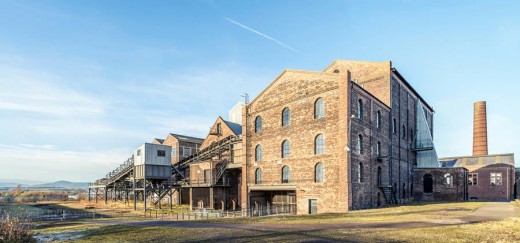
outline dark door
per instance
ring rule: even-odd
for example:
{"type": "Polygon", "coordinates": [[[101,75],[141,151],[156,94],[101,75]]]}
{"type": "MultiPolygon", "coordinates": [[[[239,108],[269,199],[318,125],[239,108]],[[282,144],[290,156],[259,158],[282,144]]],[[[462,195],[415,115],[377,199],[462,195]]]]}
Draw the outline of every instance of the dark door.
{"type": "Polygon", "coordinates": [[[317,199],[309,199],[309,214],[317,214],[317,199]]]}

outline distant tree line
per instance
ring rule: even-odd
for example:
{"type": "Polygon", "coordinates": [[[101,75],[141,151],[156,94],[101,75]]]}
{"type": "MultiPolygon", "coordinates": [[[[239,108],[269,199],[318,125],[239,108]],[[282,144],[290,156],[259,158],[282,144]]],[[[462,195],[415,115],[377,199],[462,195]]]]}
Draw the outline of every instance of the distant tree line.
{"type": "Polygon", "coordinates": [[[8,202],[17,203],[31,203],[45,201],[64,201],[69,200],[69,195],[79,195],[83,194],[79,191],[63,192],[65,191],[24,191],[20,185],[14,188],[7,192],[0,193],[0,202],[10,203],[8,202]]]}

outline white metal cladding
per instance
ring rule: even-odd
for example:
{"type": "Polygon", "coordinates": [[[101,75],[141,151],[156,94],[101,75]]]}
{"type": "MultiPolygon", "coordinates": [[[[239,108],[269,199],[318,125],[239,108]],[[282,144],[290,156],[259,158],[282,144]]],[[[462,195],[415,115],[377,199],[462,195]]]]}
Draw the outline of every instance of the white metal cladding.
{"type": "Polygon", "coordinates": [[[172,149],[170,146],[155,144],[146,143],[142,145],[134,151],[134,165],[150,164],[153,165],[171,165],[171,153],[172,149]],[[163,151],[165,152],[158,152],[163,151]],[[158,156],[163,155],[165,156],[158,156]]]}

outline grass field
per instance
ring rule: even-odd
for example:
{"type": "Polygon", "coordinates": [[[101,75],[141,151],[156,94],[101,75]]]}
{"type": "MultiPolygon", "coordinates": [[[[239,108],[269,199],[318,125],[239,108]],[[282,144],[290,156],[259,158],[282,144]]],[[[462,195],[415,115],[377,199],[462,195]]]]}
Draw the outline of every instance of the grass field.
{"type": "MultiPolygon", "coordinates": [[[[35,232],[41,235],[55,235],[54,240],[64,240],[69,239],[75,242],[143,242],[232,241],[246,242],[269,241],[319,241],[392,242],[520,242],[520,217],[514,217],[499,221],[482,222],[467,224],[448,225],[435,222],[451,222],[472,212],[484,204],[484,202],[465,202],[463,203],[443,203],[407,206],[355,211],[341,214],[326,214],[302,216],[226,219],[190,222],[166,222],[142,221],[135,224],[129,223],[114,223],[114,219],[103,219],[89,222],[83,221],[64,222],[45,225],[41,225],[35,232]]],[[[520,208],[520,202],[511,202],[520,208]]]]}

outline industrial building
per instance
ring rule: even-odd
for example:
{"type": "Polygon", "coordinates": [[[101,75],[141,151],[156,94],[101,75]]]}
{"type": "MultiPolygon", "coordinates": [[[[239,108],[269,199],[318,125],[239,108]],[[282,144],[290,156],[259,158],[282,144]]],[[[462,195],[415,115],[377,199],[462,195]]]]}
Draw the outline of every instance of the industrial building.
{"type": "Polygon", "coordinates": [[[408,204],[414,200],[435,201],[439,200],[462,201],[468,199],[468,168],[441,166],[433,142],[433,122],[434,110],[389,61],[374,62],[337,60],[321,71],[285,70],[277,77],[253,100],[238,104],[231,109],[228,120],[218,117],[204,140],[182,135],[170,134],[164,139],[154,139],[151,144],[171,147],[170,178],[163,178],[147,167],[150,174],[141,172],[136,161],[136,152],[123,166],[92,185],[90,194],[112,200],[127,198],[132,193],[134,200],[147,200],[160,207],[159,201],[167,199],[172,204],[188,204],[192,209],[205,208],[228,210],[249,209],[251,213],[287,213],[300,214],[334,212],[378,207],[394,204],[408,204]],[[150,176],[137,177],[143,173],[150,176]]]}
{"type": "Polygon", "coordinates": [[[517,180],[518,176],[515,176],[515,167],[514,154],[510,153],[504,154],[488,154],[487,121],[486,101],[474,102],[473,144],[473,152],[472,156],[464,156],[440,158],[441,165],[445,168],[466,168],[468,171],[468,178],[467,182],[468,188],[468,197],[471,199],[494,200],[513,200],[518,194],[514,192],[517,187],[517,180]]]}

